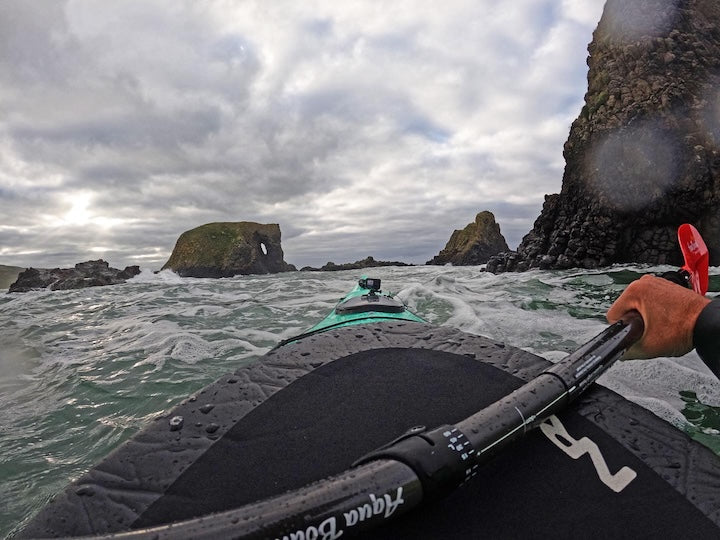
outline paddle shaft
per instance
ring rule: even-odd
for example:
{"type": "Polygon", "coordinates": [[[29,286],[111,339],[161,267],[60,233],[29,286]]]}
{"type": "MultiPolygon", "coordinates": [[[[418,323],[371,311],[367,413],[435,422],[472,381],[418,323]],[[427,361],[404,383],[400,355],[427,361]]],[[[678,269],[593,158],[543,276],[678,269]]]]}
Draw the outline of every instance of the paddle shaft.
{"type": "Polygon", "coordinates": [[[639,314],[632,312],[568,356],[507,396],[453,426],[447,425],[429,431],[422,427],[414,428],[390,444],[367,455],[348,471],[276,497],[224,512],[168,525],[116,534],[113,538],[141,539],[188,538],[261,538],[297,540],[331,540],[369,530],[427,501],[451,491],[477,473],[479,467],[503,448],[566,406],[586,389],[634,343],[643,335],[644,327],[639,314]]]}

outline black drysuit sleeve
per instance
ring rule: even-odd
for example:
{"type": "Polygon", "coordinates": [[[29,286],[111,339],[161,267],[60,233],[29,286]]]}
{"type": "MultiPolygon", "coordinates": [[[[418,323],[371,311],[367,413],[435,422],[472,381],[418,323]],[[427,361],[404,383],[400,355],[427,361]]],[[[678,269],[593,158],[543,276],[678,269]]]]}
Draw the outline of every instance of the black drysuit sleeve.
{"type": "Polygon", "coordinates": [[[704,308],[698,318],[694,329],[693,338],[694,345],[699,355],[705,363],[713,372],[720,379],[720,298],[713,301],[704,308]]]}

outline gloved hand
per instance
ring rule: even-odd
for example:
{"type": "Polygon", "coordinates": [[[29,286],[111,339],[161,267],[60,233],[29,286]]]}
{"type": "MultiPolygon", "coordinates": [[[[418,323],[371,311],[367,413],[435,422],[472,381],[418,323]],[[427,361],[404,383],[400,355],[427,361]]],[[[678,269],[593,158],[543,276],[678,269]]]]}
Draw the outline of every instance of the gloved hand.
{"type": "Polygon", "coordinates": [[[645,275],[628,286],[607,312],[607,320],[611,323],[617,322],[624,313],[634,309],[640,313],[644,321],[645,331],[640,341],[633,346],[625,355],[625,359],[643,359],[661,356],[681,356],[693,350],[693,332],[696,321],[700,313],[710,300],[688,289],[661,278],[645,275]]]}

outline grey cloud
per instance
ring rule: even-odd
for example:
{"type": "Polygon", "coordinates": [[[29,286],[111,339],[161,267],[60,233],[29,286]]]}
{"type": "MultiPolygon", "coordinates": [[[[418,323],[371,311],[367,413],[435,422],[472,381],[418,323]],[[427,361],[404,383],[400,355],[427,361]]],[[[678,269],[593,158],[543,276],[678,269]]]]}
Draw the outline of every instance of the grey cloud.
{"type": "Polygon", "coordinates": [[[517,243],[539,211],[544,192],[558,190],[562,171],[558,163],[566,133],[539,129],[552,116],[571,117],[584,92],[584,55],[591,28],[573,27],[557,57],[533,59],[537,46],[551,39],[548,31],[563,15],[556,2],[521,2],[502,9],[475,2],[452,1],[440,12],[412,2],[392,7],[393,21],[362,3],[352,4],[353,19],[330,2],[308,9],[294,2],[265,4],[259,17],[259,3],[173,2],[125,2],[102,5],[72,2],[3,2],[0,7],[0,209],[8,228],[0,229],[0,245],[24,259],[0,262],[43,265],[42,258],[66,265],[89,258],[105,247],[113,265],[130,264],[135,256],[157,268],[183,231],[209,221],[248,220],[281,223],[286,259],[299,265],[353,260],[367,256],[423,262],[441,250],[453,229],[462,227],[483,209],[494,211],[511,246],[517,243]],[[88,200],[84,226],[62,221],[77,198],[88,200]],[[37,221],[38,214],[56,220],[55,228],[37,221]]]}
{"type": "MultiPolygon", "coordinates": [[[[482,210],[489,210],[493,212],[510,247],[515,247],[529,230],[526,224],[539,215],[540,205],[518,205],[500,201],[487,201],[478,206],[471,204],[459,205],[452,214],[427,206],[416,208],[399,207],[391,203],[375,209],[374,218],[383,224],[383,233],[378,233],[372,223],[368,223],[367,229],[363,230],[361,225],[349,243],[347,234],[330,230],[324,233],[322,243],[317,242],[316,235],[304,236],[305,230],[293,230],[292,234],[287,234],[283,225],[283,243],[287,261],[300,266],[319,266],[329,261],[340,263],[355,261],[370,255],[379,260],[397,260],[410,263],[424,263],[444,248],[453,230],[463,228],[474,220],[476,214],[482,210]],[[417,215],[423,215],[426,225],[420,229],[417,225],[417,215]]],[[[285,216],[289,222],[302,222],[302,216],[285,216]]]]}
{"type": "Polygon", "coordinates": [[[199,144],[220,129],[221,115],[217,109],[212,108],[202,110],[186,111],[181,114],[163,115],[151,110],[124,110],[122,115],[105,115],[101,110],[93,111],[91,118],[82,118],[59,125],[48,126],[36,125],[31,120],[23,125],[11,126],[8,131],[19,149],[33,150],[33,154],[25,157],[52,159],[53,155],[37,156],[35,142],[40,141],[50,146],[57,145],[69,145],[83,150],[96,146],[107,146],[118,152],[122,152],[146,146],[151,146],[159,150],[174,149],[183,144],[199,144]]]}
{"type": "Polygon", "coordinates": [[[72,62],[68,62],[65,53],[73,48],[71,40],[65,39],[67,35],[64,25],[64,2],[45,2],[41,10],[37,4],[29,2],[7,2],[0,3],[0,68],[0,80],[32,84],[47,81],[60,82],[68,79],[68,69],[72,68],[72,62]]]}

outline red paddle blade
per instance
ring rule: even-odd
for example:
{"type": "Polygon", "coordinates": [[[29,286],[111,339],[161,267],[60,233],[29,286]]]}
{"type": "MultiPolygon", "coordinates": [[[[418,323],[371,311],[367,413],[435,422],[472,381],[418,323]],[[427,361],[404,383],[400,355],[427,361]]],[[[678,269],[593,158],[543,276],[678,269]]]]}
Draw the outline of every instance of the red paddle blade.
{"type": "Polygon", "coordinates": [[[694,291],[704,296],[708,289],[709,253],[705,243],[700,234],[694,226],[689,224],[682,224],[678,230],[678,239],[684,258],[686,264],[682,267],[691,275],[691,283],[694,291]]]}

